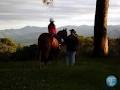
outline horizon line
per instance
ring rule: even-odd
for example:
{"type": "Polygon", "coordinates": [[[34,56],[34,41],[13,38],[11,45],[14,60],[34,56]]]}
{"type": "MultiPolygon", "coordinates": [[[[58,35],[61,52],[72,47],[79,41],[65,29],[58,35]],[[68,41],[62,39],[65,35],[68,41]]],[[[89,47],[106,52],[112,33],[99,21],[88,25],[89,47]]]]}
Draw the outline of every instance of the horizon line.
{"type": "MultiPolygon", "coordinates": [[[[12,30],[17,29],[21,29],[27,27],[34,27],[43,28],[47,28],[47,26],[45,27],[46,26],[40,27],[42,26],[38,26],[32,25],[34,26],[30,25],[25,25],[27,26],[22,26],[17,28],[17,27],[12,28],[8,28],[0,29],[0,31],[3,30],[7,30],[14,29],[12,30]]],[[[75,26],[79,27],[82,26],[93,26],[95,25],[90,25],[84,24],[82,25],[67,25],[56,27],[58,28],[70,26],[75,26]]],[[[110,25],[106,25],[109,26],[119,26],[120,24],[108,24],[110,25]]]]}

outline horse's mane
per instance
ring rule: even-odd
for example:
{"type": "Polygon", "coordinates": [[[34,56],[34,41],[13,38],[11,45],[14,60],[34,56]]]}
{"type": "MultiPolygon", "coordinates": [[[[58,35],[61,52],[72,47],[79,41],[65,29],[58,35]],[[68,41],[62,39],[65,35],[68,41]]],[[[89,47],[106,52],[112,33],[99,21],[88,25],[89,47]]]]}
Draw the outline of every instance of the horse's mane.
{"type": "Polygon", "coordinates": [[[63,38],[67,37],[67,33],[66,29],[64,29],[60,31],[56,34],[61,38],[63,38]]]}

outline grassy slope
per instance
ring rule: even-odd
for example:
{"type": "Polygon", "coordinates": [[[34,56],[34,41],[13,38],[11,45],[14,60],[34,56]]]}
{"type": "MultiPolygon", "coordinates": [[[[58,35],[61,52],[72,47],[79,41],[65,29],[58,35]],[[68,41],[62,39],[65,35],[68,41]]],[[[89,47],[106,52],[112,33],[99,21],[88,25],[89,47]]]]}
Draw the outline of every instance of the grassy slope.
{"type": "MultiPolygon", "coordinates": [[[[105,83],[105,79],[107,75],[112,74],[116,74],[120,79],[120,63],[119,59],[104,59],[80,58],[76,65],[72,67],[68,67],[62,62],[55,62],[45,67],[40,68],[40,65],[38,61],[31,61],[19,62],[21,61],[13,62],[0,62],[0,90],[107,90],[105,83]]],[[[120,84],[119,82],[118,86],[111,90],[120,90],[120,84]]]]}

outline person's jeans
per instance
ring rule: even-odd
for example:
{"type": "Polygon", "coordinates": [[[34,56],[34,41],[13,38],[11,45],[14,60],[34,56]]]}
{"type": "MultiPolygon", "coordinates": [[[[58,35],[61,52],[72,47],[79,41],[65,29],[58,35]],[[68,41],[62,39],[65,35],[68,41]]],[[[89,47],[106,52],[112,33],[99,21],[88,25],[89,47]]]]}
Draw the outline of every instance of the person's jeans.
{"type": "Polygon", "coordinates": [[[75,59],[76,51],[67,51],[67,60],[66,58],[67,65],[74,65],[75,63],[75,59]]]}

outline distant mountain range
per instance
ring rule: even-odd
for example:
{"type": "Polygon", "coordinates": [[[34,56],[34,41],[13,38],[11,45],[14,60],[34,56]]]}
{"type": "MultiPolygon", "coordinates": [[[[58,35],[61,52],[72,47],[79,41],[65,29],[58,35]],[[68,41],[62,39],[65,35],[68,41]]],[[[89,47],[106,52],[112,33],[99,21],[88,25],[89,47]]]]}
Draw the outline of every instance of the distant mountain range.
{"type": "MultiPolygon", "coordinates": [[[[36,44],[37,42],[37,40],[40,34],[44,32],[47,32],[47,27],[40,27],[30,26],[26,26],[26,27],[19,29],[12,29],[0,30],[0,38],[10,38],[16,42],[21,44],[24,45],[36,44]]],[[[69,30],[71,29],[75,29],[77,31],[78,35],[87,37],[95,35],[94,34],[94,27],[92,26],[83,25],[79,26],[73,26],[71,25],[67,26],[59,27],[58,30],[63,30],[61,29],[67,28],[69,34],[69,30]]],[[[108,34],[109,38],[120,38],[120,25],[113,25],[108,26],[108,34]]]]}

